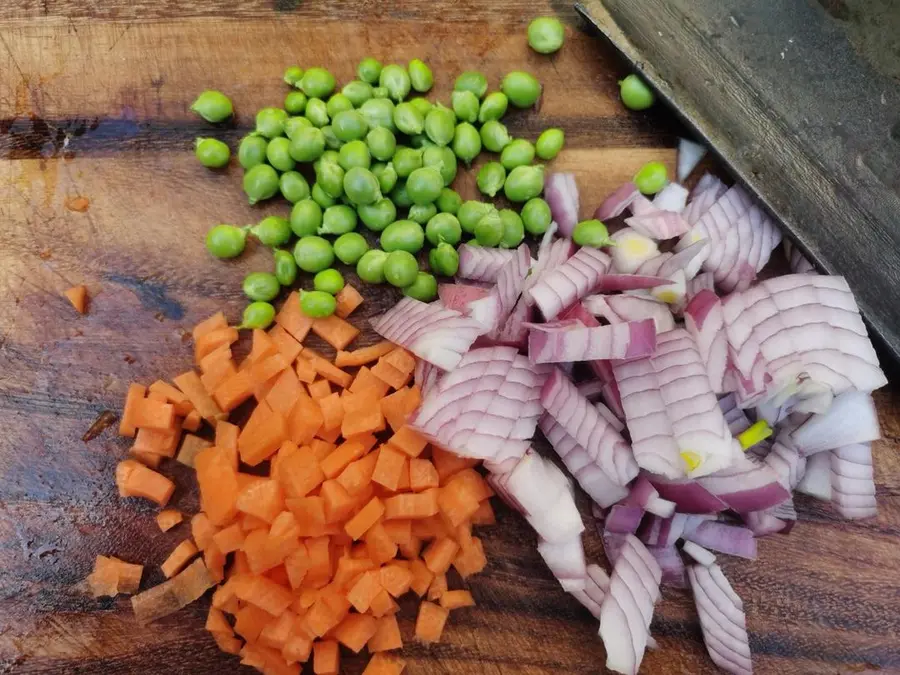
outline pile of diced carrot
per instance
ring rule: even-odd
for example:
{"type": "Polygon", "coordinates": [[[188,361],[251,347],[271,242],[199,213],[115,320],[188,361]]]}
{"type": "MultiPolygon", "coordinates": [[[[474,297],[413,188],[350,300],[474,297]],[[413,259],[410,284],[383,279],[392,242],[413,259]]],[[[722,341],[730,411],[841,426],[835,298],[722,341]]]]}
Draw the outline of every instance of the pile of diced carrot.
{"type": "MultiPolygon", "coordinates": [[[[177,546],[161,567],[169,581],[132,598],[139,619],[152,620],[189,602],[216,583],[206,626],[222,650],[242,656],[242,662],[268,674],[297,673],[311,657],[316,675],[339,673],[340,645],[356,653],[366,648],[373,656],[365,672],[371,675],[400,674],[405,661],[391,652],[403,647],[396,599],[410,592],[422,598],[415,627],[417,641],[439,641],[450,610],[475,604],[469,591],[448,589],[447,574],[452,566],[464,579],[486,567],[484,549],[472,526],[494,523],[490,489],[471,461],[431,445],[405,422],[421,401],[418,389],[411,382],[416,363],[414,356],[388,342],[345,352],[360,331],[344,319],[363,299],[354,291],[338,316],[314,320],[302,314],[296,292],[288,298],[270,331],[254,330],[250,354],[237,364],[231,350],[239,335],[220,312],[193,330],[195,357],[200,373],[191,370],[174,378],[174,384],[130,385],[119,432],[134,439],[131,456],[117,466],[116,479],[121,496],[145,497],[165,507],[176,486],[156,469],[165,457],[195,467],[202,511],[189,520],[192,536],[177,546]],[[301,344],[311,330],[337,351],[333,361],[301,344]],[[250,398],[257,402],[243,429],[227,421],[230,413],[250,398]],[[214,442],[194,434],[204,422],[214,428],[214,442]]],[[[134,572],[106,557],[91,576],[104,595],[136,590],[134,572]]],[[[168,508],[156,516],[161,530],[173,529],[183,518],[179,512],[168,508]]]]}

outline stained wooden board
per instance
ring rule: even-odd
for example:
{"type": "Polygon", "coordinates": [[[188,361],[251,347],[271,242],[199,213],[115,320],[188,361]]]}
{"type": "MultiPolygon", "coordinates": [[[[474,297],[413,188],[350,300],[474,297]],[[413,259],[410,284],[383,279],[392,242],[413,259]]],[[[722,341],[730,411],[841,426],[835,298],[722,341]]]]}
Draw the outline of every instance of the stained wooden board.
{"type": "MultiPolygon", "coordinates": [[[[174,376],[191,364],[189,329],[195,322],[222,308],[235,321],[243,306],[239,285],[244,273],[269,266],[267,253],[254,245],[241,260],[222,264],[207,257],[201,240],[208,226],[219,222],[252,223],[267,213],[287,213],[284,203],[250,209],[240,193],[240,171],[209,172],[196,165],[190,146],[195,135],[212,135],[234,142],[251,127],[255,109],[282,101],[281,73],[289,63],[329,65],[344,82],[364,55],[403,62],[421,56],[435,69],[437,96],[446,100],[454,75],[465,68],[481,68],[495,87],[504,73],[517,67],[532,70],[546,86],[540,109],[511,115],[512,132],[531,138],[551,123],[567,130],[567,148],[553,166],[577,172],[584,217],[611,190],[652,157],[672,163],[678,126],[662,109],[646,114],[627,114],[615,101],[616,80],[624,74],[612,52],[581,31],[569,6],[533,1],[387,4],[247,1],[228,4],[168,1],[83,3],[64,0],[18,1],[0,5],[0,464],[0,673],[242,673],[234,658],[220,653],[202,628],[208,598],[148,628],[135,624],[127,599],[92,600],[78,588],[99,553],[148,564],[145,588],[163,580],[157,567],[187,532],[185,525],[160,534],[148,504],[116,497],[112,472],[128,446],[110,431],[85,444],[81,438],[102,411],[120,409],[127,383],[174,376]],[[530,16],[558,12],[569,28],[565,49],[553,58],[538,57],[525,47],[524,28],[530,16]],[[205,87],[219,87],[233,96],[239,115],[234,125],[221,129],[201,123],[187,112],[194,95],[205,87]],[[75,283],[87,283],[91,297],[88,316],[78,317],[60,292],[75,283]]],[[[839,522],[828,507],[801,501],[802,521],[790,536],[764,540],[759,563],[726,560],[726,572],[745,601],[758,672],[798,674],[900,669],[900,600],[895,592],[900,483],[898,400],[892,392],[879,395],[887,439],[875,449],[881,516],[855,525],[839,522]]],[[[594,619],[561,591],[537,555],[534,535],[519,517],[500,507],[498,526],[484,531],[490,567],[469,583],[479,607],[455,612],[441,644],[429,647],[409,643],[409,674],[585,675],[602,672],[605,657],[594,619]]],[[[666,589],[652,628],[661,648],[645,658],[644,673],[712,673],[689,596],[666,589]]],[[[172,463],[163,470],[178,483],[173,506],[192,513],[198,505],[190,469],[172,463]]],[[[373,340],[366,320],[387,308],[397,296],[368,288],[367,301],[354,321],[373,340]]],[[[605,562],[590,510],[582,495],[588,557],[605,562]]],[[[411,636],[413,607],[405,606],[402,631],[411,636]]],[[[361,673],[362,659],[347,658],[346,674],[361,673]]],[[[460,174],[460,190],[474,197],[472,178],[460,174]]]]}

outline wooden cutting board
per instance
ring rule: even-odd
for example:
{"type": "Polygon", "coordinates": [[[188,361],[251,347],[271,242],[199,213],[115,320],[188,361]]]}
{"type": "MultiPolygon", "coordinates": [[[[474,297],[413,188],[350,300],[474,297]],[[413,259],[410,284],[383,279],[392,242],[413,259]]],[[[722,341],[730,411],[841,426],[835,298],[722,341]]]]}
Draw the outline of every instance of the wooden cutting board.
{"type": "MultiPolygon", "coordinates": [[[[547,125],[565,128],[568,146],[553,166],[577,173],[585,217],[604,196],[652,158],[672,163],[678,126],[662,108],[646,114],[627,113],[616,101],[616,80],[625,74],[610,51],[581,31],[571,6],[537,1],[336,3],[254,0],[221,3],[173,0],[88,2],[12,0],[0,5],[0,455],[0,673],[239,673],[235,658],[220,654],[203,629],[208,598],[148,628],[134,623],[127,598],[92,600],[78,588],[99,553],[148,564],[144,587],[161,582],[158,565],[188,532],[184,526],[160,534],[148,504],[116,497],[112,472],[128,446],[110,430],[85,443],[81,438],[102,412],[119,410],[128,383],[174,376],[191,364],[190,326],[221,308],[235,321],[243,306],[239,282],[247,271],[269,268],[267,253],[254,246],[238,262],[217,263],[204,252],[203,233],[216,222],[247,223],[288,209],[280,202],[250,209],[240,190],[240,171],[210,172],[199,167],[191,150],[194,137],[211,134],[234,144],[251,126],[255,109],[282,101],[281,73],[286,65],[327,65],[346,82],[362,57],[372,54],[388,62],[423,57],[436,72],[436,96],[446,99],[456,73],[474,67],[487,73],[493,87],[509,69],[534,71],[546,87],[540,109],[511,115],[512,133],[533,139],[547,125]],[[568,41],[560,54],[546,59],[527,50],[523,31],[531,16],[558,13],[568,26],[568,41]],[[196,93],[209,86],[231,94],[239,116],[227,129],[205,125],[187,111],[196,93]],[[76,283],[86,283],[92,296],[88,316],[77,316],[60,292],[76,283]]],[[[797,674],[900,670],[900,598],[896,591],[900,518],[897,397],[879,394],[887,440],[876,448],[881,516],[862,525],[839,522],[828,507],[801,500],[802,521],[790,536],[763,540],[759,562],[724,560],[726,572],[745,601],[758,672],[797,674]]],[[[584,674],[602,672],[605,658],[595,619],[562,592],[537,555],[534,535],[520,519],[501,506],[498,525],[484,532],[490,567],[469,584],[479,607],[454,612],[442,643],[431,648],[411,643],[405,650],[411,674],[584,674]]],[[[689,595],[666,588],[652,628],[661,648],[645,658],[642,673],[712,673],[689,595]]],[[[198,507],[190,470],[176,466],[164,469],[179,485],[172,504],[190,514],[198,507]]],[[[371,287],[356,323],[362,328],[396,296],[371,287]]],[[[590,508],[582,497],[587,555],[604,563],[590,508]]],[[[413,607],[406,605],[401,629],[411,636],[413,607]]],[[[362,659],[347,657],[345,673],[361,673],[362,659]]],[[[472,176],[463,176],[460,190],[474,197],[472,176]]]]}

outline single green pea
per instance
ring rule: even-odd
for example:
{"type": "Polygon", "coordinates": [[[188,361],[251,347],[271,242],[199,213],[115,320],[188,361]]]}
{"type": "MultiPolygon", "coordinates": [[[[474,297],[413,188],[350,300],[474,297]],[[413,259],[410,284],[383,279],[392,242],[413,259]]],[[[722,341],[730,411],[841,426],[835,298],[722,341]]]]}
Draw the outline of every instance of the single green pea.
{"type": "Polygon", "coordinates": [[[469,234],[474,234],[477,222],[494,208],[491,204],[474,200],[470,200],[462,203],[456,215],[461,227],[463,231],[469,234]]]}
{"type": "Polygon", "coordinates": [[[281,286],[289,287],[295,282],[298,272],[298,268],[291,252],[277,248],[274,252],[274,273],[276,278],[281,286]]]}
{"type": "Polygon", "coordinates": [[[305,111],[308,100],[306,95],[300,91],[291,91],[285,96],[284,107],[285,111],[291,115],[302,115],[305,111]]]}
{"type": "Polygon", "coordinates": [[[400,208],[407,208],[411,207],[413,203],[407,192],[406,181],[399,180],[391,192],[389,196],[395,205],[400,208]]]}
{"type": "Polygon", "coordinates": [[[243,138],[239,146],[238,155],[238,160],[240,164],[245,170],[262,163],[266,161],[266,150],[268,142],[265,138],[255,133],[251,133],[243,138]]]}
{"type": "Polygon", "coordinates": [[[372,57],[367,57],[361,61],[357,68],[357,74],[360,80],[367,83],[372,84],[378,81],[381,72],[383,67],[381,63],[376,59],[372,57]]]}
{"type": "Polygon", "coordinates": [[[250,228],[250,232],[264,245],[273,247],[282,245],[288,242],[292,233],[289,221],[283,217],[277,216],[268,216],[260,221],[259,223],[250,228]]]}
{"type": "Polygon", "coordinates": [[[409,209],[407,218],[421,225],[425,225],[433,216],[437,214],[437,208],[433,202],[425,205],[413,204],[409,209]]]}
{"type": "Polygon", "coordinates": [[[396,129],[394,124],[393,117],[395,107],[392,101],[386,98],[372,98],[362,104],[359,111],[367,123],[370,128],[383,127],[395,133],[396,129]]]}
{"type": "Polygon", "coordinates": [[[331,266],[334,260],[334,252],[330,243],[324,238],[317,236],[308,236],[300,239],[296,242],[293,252],[296,263],[301,270],[311,273],[316,273],[331,266]]]}
{"type": "Polygon", "coordinates": [[[500,161],[504,168],[510,171],[516,167],[529,165],[534,160],[535,154],[535,148],[533,144],[527,140],[523,139],[515,139],[505,146],[502,151],[500,161]]]}
{"type": "Polygon", "coordinates": [[[287,119],[284,124],[284,130],[285,134],[289,139],[293,139],[295,135],[300,128],[305,128],[312,127],[311,122],[306,117],[300,116],[292,116],[287,119]]]}
{"type": "Polygon", "coordinates": [[[424,118],[417,108],[409,102],[402,102],[397,104],[394,110],[393,116],[395,127],[403,133],[410,135],[420,134],[424,129],[424,118]]]}
{"type": "Polygon", "coordinates": [[[423,149],[430,147],[437,147],[425,133],[421,133],[409,137],[409,146],[416,149],[423,149]]]}
{"type": "Polygon", "coordinates": [[[346,84],[342,90],[343,95],[351,102],[354,107],[358,108],[366,101],[372,98],[373,94],[373,89],[370,83],[360,80],[355,80],[346,84]]]}
{"type": "Polygon", "coordinates": [[[527,37],[529,46],[535,51],[542,54],[550,54],[559,50],[563,44],[565,36],[565,30],[562,23],[556,17],[538,17],[531,21],[527,30],[527,37]]]}
{"type": "Polygon", "coordinates": [[[549,128],[542,132],[535,145],[536,154],[541,159],[549,161],[556,157],[563,147],[565,138],[564,133],[560,128],[549,128]]]}
{"type": "Polygon", "coordinates": [[[237,257],[243,252],[246,242],[246,231],[238,226],[221,224],[211,228],[207,234],[205,242],[208,251],[215,257],[225,259],[237,257]]]}
{"type": "Polygon", "coordinates": [[[440,171],[432,167],[422,167],[414,171],[408,176],[406,186],[407,192],[413,203],[423,205],[432,203],[439,195],[441,190],[444,186],[444,181],[440,171]]]}
{"type": "Polygon", "coordinates": [[[646,164],[637,172],[633,180],[635,184],[641,193],[647,195],[655,194],[662,190],[668,182],[667,170],[664,164],[658,161],[654,161],[646,164]]]}
{"type": "Polygon", "coordinates": [[[454,136],[452,148],[457,157],[468,164],[477,157],[481,150],[482,145],[479,133],[471,123],[463,122],[457,125],[454,136]]]}
{"type": "Polygon", "coordinates": [[[502,218],[497,210],[492,208],[487,214],[480,219],[476,225],[474,234],[478,243],[485,247],[495,247],[501,242],[503,235],[503,222],[502,218]]]}
{"type": "Polygon", "coordinates": [[[343,143],[335,134],[332,125],[327,125],[320,128],[325,138],[326,144],[326,148],[333,151],[339,150],[343,143]]]}
{"type": "Polygon", "coordinates": [[[543,190],[544,182],[544,166],[518,166],[509,172],[504,188],[504,193],[509,200],[515,202],[525,202],[532,198],[540,195],[543,190]]]}
{"type": "Polygon", "coordinates": [[[247,275],[244,279],[242,286],[243,292],[250,300],[267,302],[272,300],[277,296],[280,291],[280,285],[275,275],[271,273],[261,272],[256,272],[247,275]]]}
{"type": "Polygon", "coordinates": [[[322,225],[319,229],[318,234],[339,235],[355,230],[357,225],[357,213],[352,207],[342,204],[328,207],[324,212],[322,225]]]}
{"type": "Polygon", "coordinates": [[[330,120],[327,110],[327,105],[322,99],[316,98],[309,98],[305,111],[305,117],[316,127],[321,128],[329,124],[330,120]]]}
{"type": "Polygon", "coordinates": [[[322,163],[318,165],[316,172],[316,182],[326,194],[335,199],[339,199],[343,194],[343,183],[345,175],[343,168],[339,165],[331,163],[322,163]]]}
{"type": "Polygon", "coordinates": [[[431,70],[424,62],[419,59],[414,59],[409,62],[408,71],[412,89],[418,92],[427,92],[433,87],[433,75],[431,70]]]}
{"type": "Polygon", "coordinates": [[[399,220],[389,225],[381,234],[380,241],[382,249],[387,252],[401,250],[416,254],[424,244],[424,230],[420,224],[410,220],[399,220]]]}
{"type": "Polygon", "coordinates": [[[230,150],[227,144],[216,139],[210,138],[197,138],[195,142],[195,155],[202,165],[208,168],[221,168],[227,165],[230,159],[230,150]]]}
{"type": "Polygon", "coordinates": [[[350,99],[342,93],[338,92],[330,96],[326,104],[326,110],[329,117],[333,120],[338,113],[355,109],[354,105],[350,99]]]}
{"type": "Polygon", "coordinates": [[[508,97],[503,92],[498,91],[488,94],[481,104],[478,116],[478,121],[482,124],[489,121],[501,119],[506,113],[508,108],[508,97]]]}
{"type": "Polygon", "coordinates": [[[358,207],[358,215],[368,229],[377,232],[381,232],[389,225],[396,220],[397,211],[395,206],[391,200],[387,198],[383,198],[371,204],[358,207]]]}
{"type": "Polygon", "coordinates": [[[414,283],[418,274],[418,265],[414,256],[409,252],[405,250],[397,250],[388,253],[383,268],[385,280],[390,284],[399,288],[404,288],[414,283]]]}
{"type": "Polygon", "coordinates": [[[365,137],[368,130],[368,124],[362,114],[358,111],[350,109],[342,111],[338,113],[333,117],[331,126],[336,137],[342,141],[346,142],[361,139],[365,137]]]}
{"type": "Polygon", "coordinates": [[[429,101],[423,97],[417,97],[410,100],[408,104],[412,105],[422,116],[424,120],[427,116],[435,106],[429,101]]]}
{"type": "Polygon", "coordinates": [[[480,132],[480,136],[483,144],[486,149],[492,152],[501,152],[512,140],[505,125],[496,120],[489,120],[482,125],[480,132]]]}
{"type": "Polygon", "coordinates": [[[290,225],[291,229],[295,235],[301,238],[315,234],[318,230],[322,223],[323,215],[322,207],[311,199],[307,198],[297,202],[293,207],[290,216],[290,225]]]}
{"type": "Polygon", "coordinates": [[[632,73],[619,82],[621,100],[626,107],[632,110],[639,111],[650,108],[655,103],[655,96],[653,92],[639,76],[632,73]]]}
{"type": "Polygon", "coordinates": [[[352,265],[356,264],[368,250],[368,244],[365,238],[360,234],[356,232],[350,232],[342,235],[336,239],[333,246],[334,254],[339,260],[345,264],[352,265]]]}
{"type": "Polygon", "coordinates": [[[384,127],[378,127],[369,131],[366,137],[366,143],[372,156],[381,161],[388,161],[393,157],[396,149],[396,139],[394,134],[388,129],[384,127]]]}
{"type": "Polygon", "coordinates": [[[572,234],[572,238],[576,245],[597,248],[608,246],[611,242],[607,227],[600,220],[592,219],[579,222],[575,227],[572,234]]]}
{"type": "Polygon", "coordinates": [[[380,99],[385,99],[389,100],[389,91],[386,87],[378,86],[374,86],[373,89],[373,98],[380,99]]]}
{"type": "Polygon", "coordinates": [[[361,140],[353,140],[342,146],[339,151],[339,164],[345,171],[355,167],[359,167],[367,169],[371,166],[371,156],[368,148],[365,142],[361,140]]]}
{"type": "Polygon", "coordinates": [[[501,209],[500,215],[503,225],[503,234],[499,246],[501,248],[517,248],[522,242],[525,235],[525,231],[523,222],[519,214],[510,209],[501,209]]]}
{"type": "Polygon", "coordinates": [[[290,66],[285,71],[283,77],[283,81],[290,86],[294,87],[298,85],[302,78],[304,73],[303,69],[298,66],[290,66]]]}
{"type": "Polygon", "coordinates": [[[268,144],[266,154],[268,162],[275,168],[280,171],[292,171],[296,163],[290,153],[291,141],[283,135],[270,140],[268,144]]]}
{"type": "Polygon", "coordinates": [[[415,279],[412,284],[403,288],[403,294],[407,296],[423,302],[430,302],[436,298],[438,293],[437,281],[434,276],[426,272],[417,272],[415,279]]]}
{"type": "Polygon", "coordinates": [[[344,278],[338,270],[330,268],[320,272],[315,275],[313,282],[315,290],[335,295],[343,289],[345,284],[344,278]]]}
{"type": "Polygon", "coordinates": [[[358,260],[356,270],[357,274],[362,281],[373,284],[379,284],[385,281],[384,269],[388,254],[381,250],[377,249],[373,249],[365,252],[358,260]]]}
{"type": "Polygon", "coordinates": [[[288,117],[288,113],[284,109],[271,107],[261,109],[257,114],[255,119],[256,127],[256,132],[269,139],[284,135],[284,124],[288,117]]]}
{"type": "Polygon", "coordinates": [[[390,194],[396,185],[398,180],[398,176],[392,162],[373,164],[371,170],[378,180],[382,194],[390,194]]]}
{"type": "Polygon", "coordinates": [[[318,183],[314,183],[311,189],[311,197],[313,201],[323,209],[328,208],[337,204],[337,200],[326,193],[318,183]]]}
{"type": "Polygon", "coordinates": [[[454,91],[451,96],[451,105],[456,116],[459,120],[471,123],[477,121],[479,113],[479,100],[477,96],[470,91],[454,91]]]}
{"type": "Polygon", "coordinates": [[[456,215],[462,203],[462,199],[458,193],[450,188],[444,187],[435,202],[440,212],[456,215]]]}
{"type": "Polygon", "coordinates": [[[340,156],[338,151],[330,149],[326,149],[318,159],[313,162],[313,169],[317,171],[319,166],[326,163],[330,163],[339,165],[340,156]]]}
{"type": "Polygon", "coordinates": [[[477,175],[476,183],[479,190],[490,197],[494,197],[502,188],[506,178],[506,170],[502,164],[497,162],[488,162],[482,166],[477,175]]]}
{"type": "Polygon", "coordinates": [[[276,313],[274,306],[267,302],[253,302],[246,307],[243,313],[241,326],[238,328],[251,329],[263,329],[267,328],[273,323],[276,313]]]}
{"type": "Polygon", "coordinates": [[[214,90],[206,90],[200,94],[191,106],[191,110],[195,112],[208,122],[217,123],[225,120],[232,116],[233,112],[233,106],[231,100],[221,92],[214,90]]]}
{"type": "Polygon", "coordinates": [[[450,147],[444,147],[432,146],[424,149],[422,157],[424,167],[431,167],[437,169],[440,173],[443,179],[444,186],[449,186],[456,177],[458,168],[458,162],[456,156],[450,147]]]}
{"type": "Polygon", "coordinates": [[[312,67],[305,71],[300,81],[300,89],[309,97],[323,99],[331,94],[335,88],[336,84],[335,78],[328,70],[318,67],[312,67]]]}
{"type": "Polygon", "coordinates": [[[521,71],[514,71],[507,74],[504,78],[501,84],[501,88],[513,105],[520,108],[526,108],[535,104],[540,96],[541,92],[541,85],[531,74],[521,71]]]}
{"type": "Polygon", "coordinates": [[[528,233],[534,235],[540,235],[546,232],[552,220],[552,215],[550,207],[546,201],[539,197],[534,197],[525,203],[520,214],[525,228],[528,233]]]}
{"type": "Polygon", "coordinates": [[[468,71],[459,75],[456,80],[454,86],[454,91],[470,91],[480,99],[484,96],[487,90],[487,79],[482,73],[475,71],[468,71]]]}
{"type": "Polygon", "coordinates": [[[444,276],[452,276],[457,273],[459,265],[459,255],[454,245],[441,242],[429,252],[429,264],[432,270],[437,274],[444,276]]]}
{"type": "Polygon", "coordinates": [[[320,129],[313,127],[301,127],[295,133],[291,140],[289,152],[291,156],[295,161],[302,162],[308,162],[313,161],[320,157],[324,151],[326,146],[326,140],[324,134],[320,129]]]}
{"type": "Polygon", "coordinates": [[[449,213],[438,213],[431,218],[427,223],[425,230],[425,235],[427,239],[432,246],[436,246],[443,242],[455,245],[460,242],[462,235],[462,230],[458,219],[453,215],[449,213]]]}
{"type": "Polygon", "coordinates": [[[423,151],[420,149],[415,149],[402,146],[398,146],[392,159],[392,163],[399,177],[404,178],[408,177],[413,171],[423,167],[423,151]]]}
{"type": "Polygon", "coordinates": [[[344,193],[356,207],[372,204],[382,198],[378,180],[369,170],[361,167],[354,167],[345,173],[343,184],[344,193]]]}
{"type": "Polygon", "coordinates": [[[400,66],[395,64],[390,64],[383,68],[379,76],[379,85],[385,87],[388,91],[391,98],[397,103],[403,101],[409,93],[411,88],[411,82],[410,77],[406,70],[400,66]]]}
{"type": "Polygon", "coordinates": [[[333,314],[336,308],[336,300],[332,294],[318,290],[301,292],[300,301],[301,308],[304,314],[310,317],[319,318],[330,316],[333,314]]]}
{"type": "Polygon", "coordinates": [[[270,198],[276,194],[279,188],[279,177],[277,171],[272,167],[267,164],[259,164],[246,171],[243,178],[243,188],[251,205],[270,198]]]}
{"type": "Polygon", "coordinates": [[[279,181],[279,188],[281,193],[285,199],[293,204],[306,199],[310,196],[310,189],[308,183],[301,173],[295,171],[287,171],[281,174],[279,181]]]}
{"type": "Polygon", "coordinates": [[[437,103],[426,116],[424,126],[424,130],[428,138],[438,146],[446,146],[452,141],[455,129],[456,121],[456,116],[453,111],[437,103]]]}

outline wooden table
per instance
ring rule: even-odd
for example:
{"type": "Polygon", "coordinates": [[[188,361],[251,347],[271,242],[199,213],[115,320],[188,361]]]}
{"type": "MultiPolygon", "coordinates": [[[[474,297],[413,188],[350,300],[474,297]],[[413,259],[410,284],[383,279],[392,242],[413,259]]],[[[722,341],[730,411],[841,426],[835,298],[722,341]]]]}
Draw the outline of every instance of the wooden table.
{"type": "MultiPolygon", "coordinates": [[[[190,365],[189,327],[220,308],[237,320],[243,303],[239,286],[244,273],[270,264],[258,247],[233,264],[216,263],[204,251],[203,234],[215,222],[256,222],[262,213],[285,213],[284,203],[250,209],[241,193],[239,171],[210,172],[199,167],[191,152],[194,137],[213,134],[233,143],[250,128],[256,108],[282,102],[281,73],[287,64],[326,65],[347,82],[361,57],[372,54],[388,62],[420,57],[433,66],[437,96],[446,98],[456,73],[473,67],[488,73],[492,87],[508,69],[526,68],[546,86],[540,109],[511,116],[511,131],[532,138],[549,125],[565,128],[568,146],[554,167],[578,172],[584,214],[651,157],[672,162],[678,128],[662,110],[630,115],[615,101],[616,80],[624,74],[609,51],[581,30],[568,3],[501,0],[493,2],[315,2],[311,0],[237,0],[225,4],[192,0],[10,0],[0,5],[0,528],[0,673],[238,673],[236,659],[219,653],[203,629],[205,601],[147,628],[134,623],[127,598],[92,600],[77,587],[100,553],[148,563],[145,585],[161,581],[157,566],[187,530],[159,533],[149,505],[116,497],[112,473],[128,445],[109,431],[86,444],[80,438],[103,410],[119,410],[128,383],[172,376],[190,365]],[[536,55],[526,48],[524,29],[531,16],[556,13],[568,24],[568,42],[553,59],[536,55]],[[239,116],[227,129],[211,128],[187,111],[194,96],[204,88],[220,88],[232,96],[239,116]],[[90,314],[78,317],[60,293],[76,283],[86,283],[91,293],[90,314]]],[[[791,535],[764,539],[758,563],[726,559],[725,570],[746,604],[755,662],[760,673],[839,673],[900,670],[900,603],[897,538],[900,521],[897,397],[881,393],[885,439],[876,449],[880,517],[850,525],[837,520],[829,507],[801,500],[801,521],[791,535]]],[[[534,534],[518,517],[500,508],[498,525],[484,533],[490,566],[470,583],[479,607],[454,613],[441,645],[408,645],[409,673],[558,675],[602,672],[605,658],[595,620],[560,590],[537,555],[534,534]]],[[[646,656],[643,673],[711,673],[691,599],[683,592],[665,590],[652,627],[661,649],[646,656]]],[[[198,507],[190,471],[177,465],[166,470],[179,484],[173,504],[189,513],[198,507]]],[[[589,509],[583,500],[588,555],[604,561],[589,509]]],[[[391,300],[371,297],[362,315],[373,315],[391,300]]],[[[359,673],[361,660],[348,659],[347,673],[359,673]]],[[[471,175],[460,180],[463,191],[473,195],[471,175]]]]}

